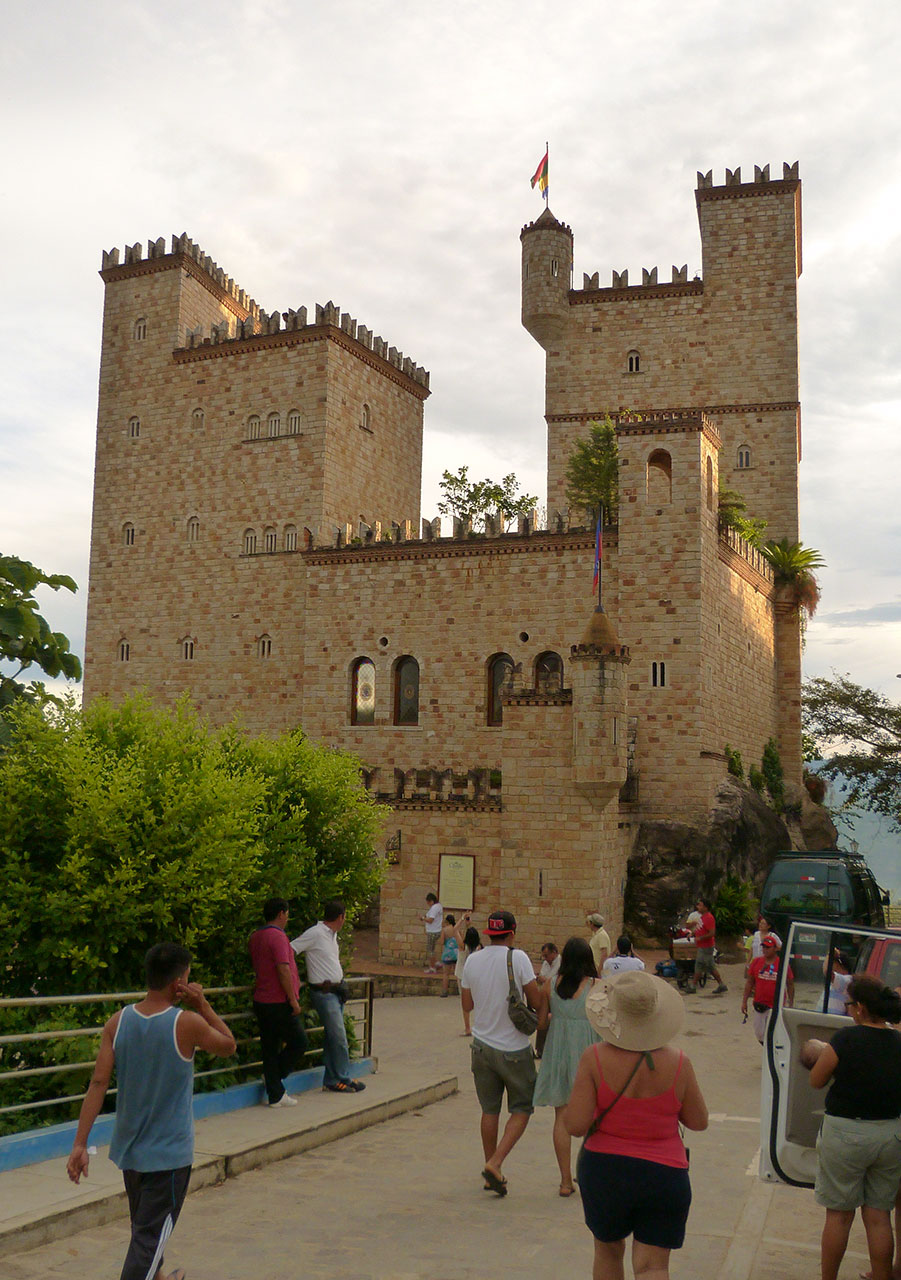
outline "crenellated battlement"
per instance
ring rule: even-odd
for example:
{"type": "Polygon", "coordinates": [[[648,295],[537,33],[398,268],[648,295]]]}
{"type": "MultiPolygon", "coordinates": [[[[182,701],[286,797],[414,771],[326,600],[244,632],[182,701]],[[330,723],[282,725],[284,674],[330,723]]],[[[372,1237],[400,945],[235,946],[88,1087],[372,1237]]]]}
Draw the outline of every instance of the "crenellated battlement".
{"type": "MultiPolygon", "coordinates": [[[[641,268],[641,282],[630,283],[628,270],[612,270],[610,286],[600,284],[600,272],[583,272],[582,288],[570,290],[570,303],[608,300],[628,300],[651,296],[693,295],[703,293],[703,281],[698,273],[689,281],[687,263],[680,266],[672,264],[670,281],[659,280],[658,266],[641,268]]],[[[741,167],[725,170],[725,180],[722,186],[714,186],[713,169],[705,173],[697,171],[697,201],[750,197],[796,190],[800,183],[798,161],[792,164],[784,163],[782,180],[772,179],[769,164],[762,166],[754,165],[754,182],[742,182],[741,167]]],[[[524,232],[542,226],[540,220],[524,228],[524,232]]],[[[555,226],[572,234],[569,228],[555,222],[555,226]]]]}
{"type": "Polygon", "coordinates": [[[793,164],[783,163],[783,176],[781,180],[771,179],[769,163],[763,167],[754,165],[754,183],[742,183],[740,166],[733,170],[726,169],[723,187],[714,187],[713,170],[703,173],[697,170],[697,189],[725,191],[745,186],[780,185],[784,183],[794,183],[799,181],[799,162],[795,160],[793,164]]]}
{"type": "Polygon", "coordinates": [[[146,259],[143,255],[143,247],[141,242],[125,246],[121,263],[118,246],[102,253],[101,275],[105,280],[126,278],[130,275],[142,273],[152,264],[149,269],[180,265],[178,259],[188,259],[213,282],[216,287],[229,297],[250,316],[257,318],[260,314],[259,306],[217,263],[184,233],[179,236],[172,235],[170,252],[166,254],[165,237],[148,241],[146,259]]]}
{"type": "Polygon", "coordinates": [[[179,265],[188,260],[245,313],[233,323],[228,318],[211,325],[208,332],[201,325],[187,331],[184,350],[240,342],[250,338],[331,325],[424,388],[429,388],[429,372],[331,301],[315,305],[314,321],[308,322],[307,307],[267,313],[193,241],[184,233],[180,236],[172,236],[170,253],[166,254],[164,237],[148,242],[146,259],[140,242],[124,247],[124,260],[120,262],[119,248],[103,251],[101,273],[105,281],[127,278],[132,275],[179,265]]]}

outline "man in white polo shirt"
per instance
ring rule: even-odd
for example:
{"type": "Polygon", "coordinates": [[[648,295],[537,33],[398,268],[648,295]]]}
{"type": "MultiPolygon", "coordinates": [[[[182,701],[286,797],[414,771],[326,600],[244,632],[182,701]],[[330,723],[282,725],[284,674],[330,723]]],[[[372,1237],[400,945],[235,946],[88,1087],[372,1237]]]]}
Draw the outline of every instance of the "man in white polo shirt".
{"type": "Polygon", "coordinates": [[[305,955],[308,981],[313,1006],[320,1018],[324,1032],[324,1092],[355,1093],[365,1089],[363,1082],[351,1078],[349,1055],[343,1011],[346,989],[343,982],[343,968],[340,961],[337,935],[345,921],[345,908],[342,900],[332,899],[323,905],[323,918],[290,943],[294,953],[305,955]]]}
{"type": "Polygon", "coordinates": [[[486,929],[491,945],[467,957],[461,981],[462,1009],[472,1014],[472,1071],[482,1113],[480,1126],[485,1162],[482,1173],[486,1186],[500,1196],[507,1194],[507,1183],[501,1171],[503,1162],[524,1132],[533,1110],[532,1097],[536,1075],[530,1039],[513,1025],[508,1012],[510,988],[507,959],[511,954],[514,986],[532,1009],[537,1009],[540,996],[532,964],[526,952],[512,948],[517,924],[511,912],[496,911],[489,916],[486,929]],[[507,1095],[508,1119],[502,1136],[498,1140],[500,1111],[505,1090],[507,1095]]]}

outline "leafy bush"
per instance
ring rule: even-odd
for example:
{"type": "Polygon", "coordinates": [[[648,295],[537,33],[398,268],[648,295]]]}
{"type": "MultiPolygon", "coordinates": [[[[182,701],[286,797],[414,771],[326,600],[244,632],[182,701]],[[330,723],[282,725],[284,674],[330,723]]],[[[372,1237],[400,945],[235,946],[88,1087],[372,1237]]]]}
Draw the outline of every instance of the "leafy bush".
{"type": "Polygon", "coordinates": [[[727,761],[727,769],[729,774],[739,779],[744,779],[744,769],[741,755],[739,751],[732,749],[727,743],[724,750],[727,761]]]}
{"type": "Polygon", "coordinates": [[[83,712],[70,703],[56,716],[19,703],[7,712],[12,738],[0,757],[0,965],[4,995],[129,990],[143,986],[143,952],[162,939],[180,940],[194,952],[194,976],[205,985],[244,985],[251,975],[245,940],[260,920],[261,902],[275,893],[287,898],[298,930],[315,920],[326,897],[343,896],[350,921],[362,910],[380,884],[380,866],[373,852],[383,813],[364,790],[354,758],[313,745],[298,731],[273,739],[251,738],[234,727],[211,731],[185,701],[169,712],[138,696],[116,707],[99,700],[83,712]]]}
{"type": "Polygon", "coordinates": [[[765,745],[762,757],[761,766],[767,789],[777,811],[781,811],[784,806],[784,773],[778,748],[774,739],[770,738],[765,745]]]}
{"type": "Polygon", "coordinates": [[[756,793],[762,796],[766,785],[766,780],[762,771],[753,766],[749,770],[749,783],[756,793]]]}
{"type": "Polygon", "coordinates": [[[713,910],[716,921],[717,934],[725,936],[739,936],[753,923],[756,914],[757,902],[753,885],[734,875],[729,875],[722,881],[713,910]]]}

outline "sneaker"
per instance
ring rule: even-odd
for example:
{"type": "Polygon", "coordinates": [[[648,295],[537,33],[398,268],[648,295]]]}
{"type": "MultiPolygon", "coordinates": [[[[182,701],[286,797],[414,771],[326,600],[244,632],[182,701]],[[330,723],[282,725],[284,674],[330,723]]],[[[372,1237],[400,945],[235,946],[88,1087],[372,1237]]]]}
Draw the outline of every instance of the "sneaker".
{"type": "Polygon", "coordinates": [[[349,1088],[355,1092],[361,1092],[365,1090],[366,1086],[362,1081],[355,1079],[351,1079],[344,1082],[349,1086],[349,1088]]]}
{"type": "Polygon", "coordinates": [[[354,1093],[358,1091],[354,1086],[353,1082],[340,1080],[332,1084],[323,1085],[323,1092],[348,1093],[354,1093]]]}
{"type": "Polygon", "coordinates": [[[292,1107],[298,1105],[298,1099],[286,1092],[285,1092],[277,1102],[267,1104],[271,1107],[292,1107]]]}
{"type": "Polygon", "coordinates": [[[726,993],[728,989],[725,983],[720,982],[720,983],[714,990],[713,994],[719,994],[726,993]]]}

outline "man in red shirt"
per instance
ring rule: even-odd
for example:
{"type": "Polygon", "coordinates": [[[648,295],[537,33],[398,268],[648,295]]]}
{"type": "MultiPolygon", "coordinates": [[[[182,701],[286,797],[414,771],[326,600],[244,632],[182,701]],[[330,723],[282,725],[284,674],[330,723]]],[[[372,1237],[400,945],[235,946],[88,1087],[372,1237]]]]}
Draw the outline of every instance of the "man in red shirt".
{"type": "MultiPolygon", "coordinates": [[[[742,1012],[746,1017],[749,997],[753,994],[753,1027],[759,1042],[763,1044],[767,1023],[774,1004],[775,991],[780,964],[778,941],[774,935],[768,934],[761,941],[763,954],[751,961],[742,999],[742,1012]]],[[[786,976],[786,1002],[789,1006],[793,1004],[794,984],[793,974],[790,966],[786,976]]]]}
{"type": "Polygon", "coordinates": [[[271,898],[264,905],[264,926],[250,935],[249,948],[256,979],[253,994],[253,1006],[259,1028],[264,1078],[269,1106],[294,1106],[298,1101],[285,1090],[284,1079],[300,1066],[307,1047],[307,1037],[300,1018],[299,994],[300,984],[294,953],[285,931],[288,915],[288,902],[282,898],[271,898]]]}
{"type": "Polygon", "coordinates": [[[716,923],[710,908],[710,903],[704,897],[699,897],[695,907],[701,917],[701,924],[695,929],[696,955],[693,982],[686,987],[687,993],[696,993],[699,976],[703,973],[712,975],[718,984],[714,990],[714,994],[726,993],[727,987],[714,963],[716,923]]]}

